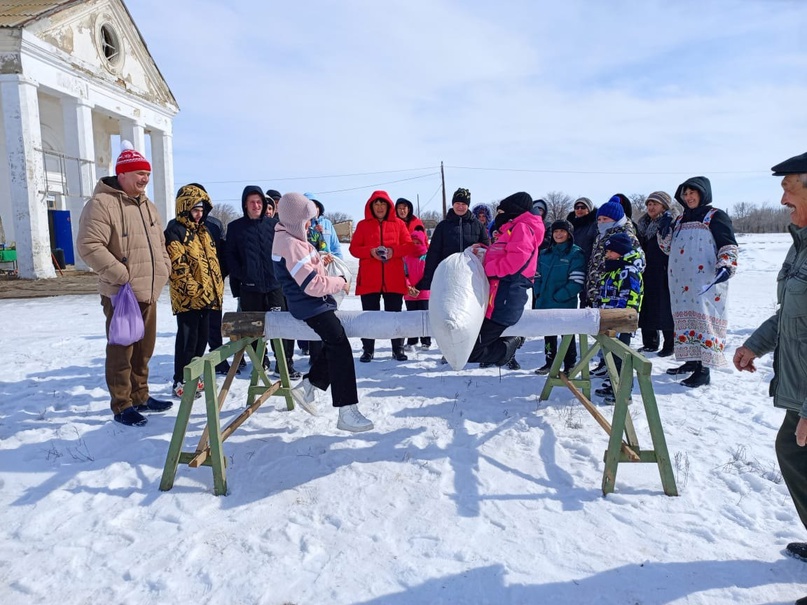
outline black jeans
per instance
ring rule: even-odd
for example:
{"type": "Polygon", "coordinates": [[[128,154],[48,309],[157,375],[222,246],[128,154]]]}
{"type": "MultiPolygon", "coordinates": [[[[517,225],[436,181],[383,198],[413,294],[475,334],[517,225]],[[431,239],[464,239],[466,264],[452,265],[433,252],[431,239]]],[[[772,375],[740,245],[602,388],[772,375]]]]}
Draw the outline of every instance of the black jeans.
{"type": "MultiPolygon", "coordinates": [[[[654,349],[658,349],[660,344],[659,334],[659,330],[655,330],[642,328],[642,342],[643,346],[654,349]]],[[[662,331],[663,339],[663,348],[673,349],[673,339],[674,331],[670,330],[668,331],[662,331]]]]}
{"type": "MultiPolygon", "coordinates": [[[[247,312],[268,312],[287,311],[287,307],[285,299],[280,288],[266,293],[244,291],[242,288],[240,299],[240,310],[247,312]]],[[[293,368],[293,362],[294,340],[283,339],[283,347],[286,359],[290,369],[293,368]]],[[[276,358],[278,351],[274,351],[276,358]]]]}
{"type": "MultiPolygon", "coordinates": [[[[383,296],[384,304],[384,310],[388,312],[401,312],[403,305],[403,295],[394,293],[382,293],[364,294],[360,296],[363,310],[381,310],[381,299],[383,296]]],[[[374,339],[369,339],[361,338],[364,352],[374,353],[374,347],[375,343],[374,339]]],[[[391,339],[393,352],[403,348],[404,339],[391,339]]]]}
{"type": "Polygon", "coordinates": [[[807,528],[807,447],[798,446],[795,435],[796,428],[800,418],[797,412],[788,410],[775,440],[775,448],[782,476],[789,491],[802,524],[807,528]]]}
{"type": "MultiPolygon", "coordinates": [[[[545,346],[545,351],[546,363],[552,363],[556,356],[558,349],[558,336],[552,335],[544,336],[545,346]]],[[[577,353],[576,342],[575,338],[573,336],[569,347],[564,357],[564,368],[571,368],[575,365],[577,353]]]]}
{"type": "MultiPolygon", "coordinates": [[[[428,310],[428,299],[424,300],[405,300],[406,309],[412,311],[423,311],[428,310]]],[[[415,337],[411,337],[407,339],[407,345],[416,345],[419,339],[422,345],[431,346],[431,337],[427,336],[419,338],[415,337]]]]}
{"type": "Polygon", "coordinates": [[[507,353],[506,340],[500,336],[507,327],[485,317],[478,338],[469,358],[469,362],[476,363],[488,363],[497,365],[501,365],[507,353]]]}
{"type": "Polygon", "coordinates": [[[316,353],[312,351],[310,371],[304,376],[318,389],[326,390],[330,385],[333,407],[341,407],[358,403],[355,369],[351,346],[341,323],[332,310],[305,320],[306,324],[319,335],[322,340],[322,348],[316,353]]]}
{"type": "Polygon", "coordinates": [[[175,342],[174,365],[174,382],[183,382],[183,375],[184,367],[195,357],[200,357],[204,355],[208,340],[209,326],[209,309],[193,310],[177,313],[176,317],[177,325],[177,332],[175,342]]]}

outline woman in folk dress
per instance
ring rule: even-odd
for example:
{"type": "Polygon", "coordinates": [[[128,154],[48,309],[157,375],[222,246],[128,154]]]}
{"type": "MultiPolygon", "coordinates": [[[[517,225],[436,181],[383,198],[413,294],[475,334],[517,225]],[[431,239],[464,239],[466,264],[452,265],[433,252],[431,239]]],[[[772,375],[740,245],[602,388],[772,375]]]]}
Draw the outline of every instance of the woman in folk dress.
{"type": "Polygon", "coordinates": [[[710,369],[728,365],[723,353],[727,329],[726,307],[728,291],[728,280],[737,269],[738,247],[730,218],[724,211],[711,207],[712,197],[710,181],[705,177],[699,176],[690,178],[678,187],[674,197],[684,208],[683,214],[675,219],[664,217],[657,236],[659,246],[669,257],[669,283],[674,325],[674,345],[676,360],[687,362],[681,366],[667,370],[668,374],[692,374],[681,383],[689,387],[697,387],[710,384],[710,369]]]}

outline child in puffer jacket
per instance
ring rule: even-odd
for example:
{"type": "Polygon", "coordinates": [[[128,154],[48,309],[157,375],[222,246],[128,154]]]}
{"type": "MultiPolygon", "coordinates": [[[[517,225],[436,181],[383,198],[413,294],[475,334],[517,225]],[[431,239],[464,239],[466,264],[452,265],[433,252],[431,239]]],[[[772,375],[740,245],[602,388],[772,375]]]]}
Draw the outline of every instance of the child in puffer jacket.
{"type": "MultiPolygon", "coordinates": [[[[599,281],[599,292],[596,306],[600,308],[632,308],[639,312],[643,293],[643,278],[639,266],[643,266],[639,251],[627,233],[617,232],[609,236],[604,243],[604,272],[599,281]]],[[[595,394],[604,397],[604,403],[611,404],[615,403],[615,396],[610,380],[606,379],[602,387],[596,390],[595,394]]],[[[621,332],[616,337],[629,347],[632,336],[631,332],[621,332]]],[[[621,359],[616,355],[614,361],[618,373],[621,369],[621,359]]]]}
{"type": "MultiPolygon", "coordinates": [[[[403,296],[407,310],[428,310],[428,304],[430,296],[430,290],[418,290],[414,287],[423,276],[425,268],[425,259],[428,248],[424,226],[417,225],[412,232],[411,236],[415,249],[412,254],[404,256],[404,269],[406,278],[407,294],[403,296]]],[[[431,337],[408,338],[405,348],[412,350],[420,339],[421,349],[426,350],[431,347],[431,337]]]]}

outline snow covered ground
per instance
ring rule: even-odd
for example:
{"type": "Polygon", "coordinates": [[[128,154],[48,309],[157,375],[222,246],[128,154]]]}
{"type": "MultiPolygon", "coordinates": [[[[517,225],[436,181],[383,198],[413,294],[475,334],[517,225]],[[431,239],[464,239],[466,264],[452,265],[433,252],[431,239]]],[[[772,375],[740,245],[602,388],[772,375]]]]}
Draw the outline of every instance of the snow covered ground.
{"type": "MultiPolygon", "coordinates": [[[[67,296],[58,298],[0,301],[3,334],[0,359],[0,598],[2,604],[61,603],[421,604],[457,603],[786,604],[807,594],[807,564],[783,556],[786,542],[807,539],[778,471],[773,444],[783,413],[766,397],[772,358],[763,358],[757,375],[715,371],[710,387],[688,391],[663,371],[676,362],[654,357],[654,386],[681,496],[665,497],[655,465],[620,465],[615,494],[601,496],[605,434],[571,394],[556,388],[548,402],[537,401],[545,379],[531,372],[543,362],[542,339],[530,339],[518,355],[523,371],[469,368],[459,373],[438,364],[439,351],[411,354],[408,363],[392,362],[388,342],[379,342],[374,363],[356,364],[363,410],[377,430],[355,436],[335,430],[336,412],[328,405],[320,417],[285,411],[285,400],[273,398],[225,443],[230,495],[213,496],[211,469],[179,467],[174,489],[163,494],[158,488],[176,412],[151,416],[146,428],[128,428],[112,422],[104,380],[103,318],[98,296],[67,296]]],[[[775,277],[791,240],[787,234],[742,236],[739,274],[731,281],[729,355],[775,308],[775,277]]],[[[157,348],[151,364],[152,395],[169,397],[175,326],[167,294],[160,301],[157,348]]],[[[243,409],[246,379],[238,378],[222,415],[225,422],[243,409]]],[[[198,439],[204,418],[201,404],[192,417],[186,450],[198,439]]],[[[632,408],[642,446],[651,446],[641,405],[632,408]]],[[[356,298],[348,298],[346,308],[360,308],[356,298]]]]}

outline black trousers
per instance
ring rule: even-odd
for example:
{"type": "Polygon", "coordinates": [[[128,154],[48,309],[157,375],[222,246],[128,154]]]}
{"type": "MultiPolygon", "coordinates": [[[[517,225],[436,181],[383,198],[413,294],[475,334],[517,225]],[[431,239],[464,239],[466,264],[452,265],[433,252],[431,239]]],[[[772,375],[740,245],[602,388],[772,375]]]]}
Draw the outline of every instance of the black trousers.
{"type": "Polygon", "coordinates": [[[505,339],[500,336],[507,327],[489,319],[485,318],[481,327],[479,336],[469,358],[469,362],[476,363],[488,363],[499,365],[503,362],[507,353],[505,339]]]}
{"type": "MultiPolygon", "coordinates": [[[[625,345],[629,346],[632,338],[632,333],[620,333],[617,335],[617,339],[625,344],[625,345]]],[[[621,371],[622,359],[614,354],[614,362],[617,372],[621,371]]]]}
{"type": "MultiPolygon", "coordinates": [[[[287,307],[285,299],[280,288],[266,293],[241,291],[240,301],[241,311],[250,312],[254,311],[263,312],[268,312],[287,311],[287,307]]],[[[293,362],[294,340],[283,339],[283,349],[290,368],[293,368],[293,362]]],[[[274,351],[276,358],[278,352],[274,351]]]]}
{"type": "MultiPolygon", "coordinates": [[[[423,311],[428,310],[428,299],[424,300],[405,300],[406,309],[412,311],[423,311]]],[[[419,339],[416,337],[408,338],[407,341],[407,345],[416,345],[419,341],[424,345],[431,346],[431,337],[427,336],[419,339]]]]}
{"type": "Polygon", "coordinates": [[[305,375],[312,385],[322,390],[326,390],[330,385],[333,407],[341,407],[358,403],[355,369],[351,346],[341,323],[332,310],[305,320],[306,324],[319,335],[322,340],[322,348],[316,353],[312,350],[310,371],[305,375]]]}
{"type": "Polygon", "coordinates": [[[796,428],[800,418],[797,412],[787,410],[784,419],[776,438],[775,449],[783,478],[793,500],[797,512],[802,523],[807,529],[807,447],[798,446],[795,436],[796,428]]]}
{"type": "MultiPolygon", "coordinates": [[[[558,349],[558,336],[554,335],[544,336],[545,346],[545,355],[547,363],[551,363],[555,359],[558,349]]],[[[570,368],[575,365],[577,353],[576,339],[573,337],[569,347],[564,357],[564,368],[570,368]]]]}
{"type": "MultiPolygon", "coordinates": [[[[659,331],[655,330],[642,328],[642,343],[645,347],[658,349],[660,345],[659,331]]],[[[674,332],[673,330],[666,331],[662,331],[663,339],[663,346],[666,348],[672,349],[674,332]]]]}
{"type": "Polygon", "coordinates": [[[175,341],[174,366],[173,382],[182,382],[184,367],[195,357],[199,357],[204,355],[207,344],[209,332],[209,309],[191,310],[176,314],[177,328],[177,333],[175,341]]]}
{"type": "Polygon", "coordinates": [[[209,315],[209,331],[207,339],[207,343],[210,351],[214,350],[222,346],[223,342],[221,328],[222,316],[222,312],[221,308],[216,310],[210,310],[209,315]]]}
{"type": "MultiPolygon", "coordinates": [[[[380,293],[364,294],[360,296],[363,310],[381,310],[381,299],[383,296],[384,304],[384,310],[388,312],[401,312],[403,305],[403,295],[394,293],[380,293]]],[[[369,339],[361,338],[364,352],[374,353],[375,339],[369,339]]],[[[391,339],[393,351],[402,349],[404,341],[403,339],[391,339]]]]}

